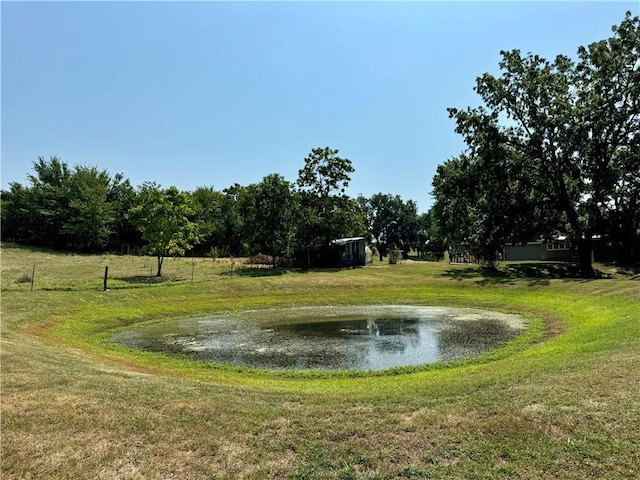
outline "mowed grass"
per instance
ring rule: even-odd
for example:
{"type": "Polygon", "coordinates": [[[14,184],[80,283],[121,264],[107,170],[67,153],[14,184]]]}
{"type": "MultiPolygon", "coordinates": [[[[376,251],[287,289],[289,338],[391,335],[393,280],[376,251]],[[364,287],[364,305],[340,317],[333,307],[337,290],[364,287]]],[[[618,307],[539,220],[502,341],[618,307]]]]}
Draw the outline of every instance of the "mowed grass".
{"type": "Polygon", "coordinates": [[[590,280],[557,277],[562,269],[515,264],[503,265],[501,274],[489,275],[472,266],[409,262],[394,266],[379,263],[352,271],[274,272],[208,259],[166,259],[164,279],[153,280],[154,258],[74,255],[6,246],[2,247],[1,478],[114,478],[123,479],[164,478],[331,479],[454,478],[639,478],[640,472],[640,280],[634,275],[599,266],[609,278],[590,280]],[[383,375],[334,374],[287,374],[194,363],[170,357],[126,350],[109,344],[110,332],[145,322],[247,309],[326,304],[372,304],[475,306],[524,313],[533,326],[524,337],[481,359],[383,375]],[[102,291],[104,267],[109,264],[109,291],[102,291]],[[24,272],[30,273],[36,264],[34,291],[24,272]]]}

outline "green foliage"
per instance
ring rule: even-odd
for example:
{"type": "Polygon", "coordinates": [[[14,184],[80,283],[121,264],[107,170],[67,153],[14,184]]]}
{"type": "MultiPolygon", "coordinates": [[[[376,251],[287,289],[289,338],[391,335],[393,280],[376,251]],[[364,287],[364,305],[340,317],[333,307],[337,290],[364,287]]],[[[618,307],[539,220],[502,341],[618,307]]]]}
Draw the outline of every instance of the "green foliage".
{"type": "Polygon", "coordinates": [[[195,191],[191,193],[192,205],[194,213],[194,221],[199,225],[200,240],[198,246],[198,253],[206,253],[220,248],[220,242],[224,233],[223,206],[225,198],[224,193],[217,191],[212,187],[197,187],[195,191]]]}
{"type": "Polygon", "coordinates": [[[136,192],[129,180],[124,178],[123,174],[119,173],[113,177],[107,197],[109,204],[109,208],[112,214],[113,224],[109,246],[114,247],[119,251],[121,244],[126,243],[135,245],[140,243],[140,237],[138,232],[130,223],[127,217],[127,213],[136,201],[136,192]]]}
{"type": "Polygon", "coordinates": [[[360,195],[357,200],[360,208],[364,214],[367,233],[375,243],[381,260],[389,251],[392,245],[399,246],[406,252],[417,247],[418,237],[418,224],[417,205],[411,200],[404,202],[399,195],[377,193],[368,199],[360,195]]]}
{"type": "Polygon", "coordinates": [[[34,190],[15,182],[10,184],[10,191],[2,191],[2,203],[1,207],[2,221],[2,236],[3,240],[10,240],[27,244],[38,244],[40,240],[44,242],[45,238],[40,238],[37,227],[39,216],[37,199],[34,190]]]}
{"type": "Polygon", "coordinates": [[[445,244],[444,237],[441,226],[435,216],[436,209],[433,206],[428,212],[421,214],[418,218],[417,242],[416,249],[421,257],[433,261],[438,260],[442,258],[446,249],[445,244]]]}
{"type": "Polygon", "coordinates": [[[198,238],[197,224],[192,221],[193,210],[190,197],[173,186],[163,191],[156,183],[144,183],[138,193],[137,204],[129,210],[128,217],[131,222],[140,232],[146,244],[142,252],[157,256],[157,277],[161,277],[161,270],[164,257],[169,255],[181,256],[197,242],[198,238]]]}
{"type": "Polygon", "coordinates": [[[611,38],[593,43],[578,50],[579,61],[576,67],[575,80],[580,87],[577,92],[576,105],[575,148],[587,181],[585,185],[586,197],[579,213],[618,247],[618,263],[640,263],[640,197],[640,18],[632,17],[628,11],[621,25],[612,27],[613,34],[611,38]]]}
{"type": "MultiPolygon", "coordinates": [[[[235,184],[221,191],[208,187],[198,187],[192,192],[180,192],[174,187],[164,190],[154,183],[147,183],[136,190],[121,173],[112,177],[106,172],[95,167],[77,166],[71,169],[55,156],[48,161],[41,157],[34,164],[34,173],[29,176],[30,186],[12,183],[9,190],[1,192],[2,210],[2,240],[27,244],[93,252],[116,251],[132,251],[124,246],[139,248],[140,253],[158,256],[158,273],[161,273],[163,258],[168,255],[183,255],[188,250],[201,256],[215,251],[217,256],[245,256],[262,252],[272,257],[275,265],[283,259],[288,261],[313,251],[319,258],[330,250],[330,242],[338,238],[366,235],[364,214],[355,201],[344,193],[353,170],[350,160],[338,157],[337,150],[326,148],[312,150],[299,174],[297,185],[293,185],[277,174],[268,175],[260,183],[247,186],[235,184]]],[[[402,224],[405,231],[393,237],[405,247],[416,239],[415,202],[402,203],[404,215],[413,219],[402,224]]]]}
{"type": "Polygon", "coordinates": [[[347,196],[345,192],[350,180],[350,175],[354,170],[350,160],[338,156],[338,150],[326,148],[314,148],[306,158],[304,167],[299,170],[297,184],[299,188],[299,209],[297,235],[298,250],[307,251],[307,262],[310,262],[308,254],[310,249],[329,246],[332,239],[363,234],[364,226],[356,203],[347,196]]]}
{"type": "Polygon", "coordinates": [[[225,195],[222,205],[222,220],[223,224],[222,229],[222,239],[223,251],[231,256],[239,256],[245,254],[247,250],[246,242],[243,236],[244,228],[244,212],[241,211],[240,200],[246,188],[236,183],[224,190],[225,195]]]}
{"type": "MultiPolygon", "coordinates": [[[[485,137],[485,141],[482,145],[483,149],[474,156],[461,155],[449,160],[439,167],[433,181],[433,195],[436,200],[432,213],[442,231],[448,245],[468,245],[472,254],[490,268],[495,268],[500,250],[505,243],[524,241],[538,231],[542,222],[532,222],[539,214],[539,206],[526,178],[528,174],[524,168],[520,155],[497,140],[492,144],[485,137]]],[[[497,129],[493,128],[493,134],[498,135],[497,129]]]]}
{"type": "Polygon", "coordinates": [[[314,196],[320,198],[325,199],[336,196],[345,195],[345,191],[350,181],[350,174],[354,172],[351,161],[337,156],[339,151],[327,147],[323,148],[313,148],[311,153],[305,159],[305,164],[303,168],[299,170],[297,183],[302,190],[310,193],[314,196]]]}
{"type": "Polygon", "coordinates": [[[57,246],[64,246],[66,242],[62,231],[67,219],[67,213],[70,199],[69,190],[71,173],[67,164],[52,156],[48,162],[43,157],[39,157],[37,162],[34,162],[35,175],[29,175],[28,177],[32,185],[33,199],[35,203],[36,222],[35,228],[39,223],[40,229],[39,237],[48,245],[57,246]]]}
{"type": "Polygon", "coordinates": [[[258,184],[251,185],[245,189],[240,199],[240,208],[244,213],[245,237],[255,252],[262,252],[271,256],[273,260],[273,268],[277,266],[279,257],[289,257],[292,252],[295,233],[296,198],[291,184],[278,174],[272,174],[267,176],[258,184]]]}
{"type": "Polygon", "coordinates": [[[466,241],[491,263],[494,250],[509,237],[516,241],[525,241],[532,228],[543,234],[558,231],[566,233],[577,246],[583,275],[592,276],[591,253],[593,234],[601,234],[617,241],[622,251],[630,251],[629,244],[637,245],[640,222],[637,197],[640,145],[639,101],[640,57],[640,20],[628,13],[621,25],[613,29],[614,37],[579,50],[580,61],[576,64],[566,56],[558,55],[553,63],[535,54],[521,55],[520,50],[502,51],[501,75],[497,77],[487,73],[478,78],[476,90],[484,102],[484,107],[464,110],[450,109],[450,115],[456,119],[456,131],[463,135],[469,149],[468,154],[439,168],[433,184],[437,202],[436,213],[449,240],[466,241]],[[620,222],[621,214],[629,217],[625,222],[625,228],[620,222]]]}
{"type": "Polygon", "coordinates": [[[106,172],[95,167],[77,166],[71,169],[57,157],[51,157],[48,161],[41,157],[34,163],[34,174],[28,176],[30,183],[29,187],[13,182],[8,192],[2,191],[2,206],[3,238],[29,244],[74,249],[80,251],[101,251],[118,243],[129,227],[124,219],[124,213],[132,201],[133,191],[127,181],[122,182],[122,176],[118,174],[113,178],[106,172]]]}
{"type": "Polygon", "coordinates": [[[115,218],[112,205],[108,198],[111,185],[111,179],[106,171],[99,171],[94,167],[76,167],[74,174],[70,179],[67,218],[61,229],[80,250],[101,251],[107,246],[111,238],[113,226],[115,218]]]}

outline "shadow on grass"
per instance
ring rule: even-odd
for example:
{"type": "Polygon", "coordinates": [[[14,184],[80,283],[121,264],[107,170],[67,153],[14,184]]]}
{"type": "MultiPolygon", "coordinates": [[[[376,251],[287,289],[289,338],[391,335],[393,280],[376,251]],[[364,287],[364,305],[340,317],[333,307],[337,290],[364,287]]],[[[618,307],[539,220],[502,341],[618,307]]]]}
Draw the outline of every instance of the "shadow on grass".
{"type": "Polygon", "coordinates": [[[537,262],[535,263],[511,263],[501,266],[496,270],[489,269],[478,266],[467,266],[460,268],[453,267],[445,271],[442,276],[451,278],[455,280],[472,279],[477,279],[477,283],[481,285],[492,284],[508,284],[517,279],[528,280],[528,285],[548,285],[551,279],[579,279],[586,281],[612,277],[596,269],[594,277],[585,278],[580,275],[579,265],[573,263],[557,262],[537,262]]]}
{"type": "Polygon", "coordinates": [[[176,281],[176,278],[170,277],[163,277],[149,276],[139,275],[136,276],[113,277],[113,280],[122,281],[122,282],[134,285],[143,284],[159,284],[176,281]]]}
{"type": "MultiPolygon", "coordinates": [[[[226,276],[230,276],[234,275],[246,277],[266,277],[279,276],[290,273],[301,274],[324,272],[334,273],[344,270],[355,270],[351,267],[345,267],[341,268],[331,267],[320,267],[307,269],[303,269],[294,267],[280,268],[275,269],[271,267],[242,267],[235,270],[221,272],[220,275],[226,276]]],[[[364,267],[359,266],[354,269],[360,269],[364,267]]]]}
{"type": "Polygon", "coordinates": [[[403,260],[409,260],[417,262],[439,262],[444,261],[444,255],[436,255],[432,254],[430,255],[425,256],[413,255],[408,255],[405,257],[403,257],[403,260]]]}
{"type": "Polygon", "coordinates": [[[631,280],[640,280],[640,267],[625,266],[621,266],[614,263],[606,263],[605,266],[613,270],[615,274],[631,280]]]}
{"type": "Polygon", "coordinates": [[[225,276],[255,277],[263,277],[280,276],[284,274],[286,270],[279,268],[275,269],[270,267],[269,268],[255,267],[243,267],[232,270],[224,271],[219,274],[225,276]]]}

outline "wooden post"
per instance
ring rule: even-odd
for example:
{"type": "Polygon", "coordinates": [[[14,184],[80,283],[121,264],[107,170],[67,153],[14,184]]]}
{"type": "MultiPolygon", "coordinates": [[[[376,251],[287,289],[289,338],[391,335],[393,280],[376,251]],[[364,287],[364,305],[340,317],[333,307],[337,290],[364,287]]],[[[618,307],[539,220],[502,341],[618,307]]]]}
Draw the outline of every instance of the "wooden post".
{"type": "Polygon", "coordinates": [[[32,269],[31,284],[31,290],[32,292],[34,288],[35,274],[35,268],[36,266],[34,262],[33,271],[32,269]]]}
{"type": "Polygon", "coordinates": [[[194,279],[194,275],[195,261],[194,257],[192,255],[192,264],[191,279],[191,283],[193,283],[194,279]]]}
{"type": "Polygon", "coordinates": [[[107,286],[108,276],[108,266],[105,266],[104,281],[104,290],[102,291],[106,291],[108,290],[107,286]]]}

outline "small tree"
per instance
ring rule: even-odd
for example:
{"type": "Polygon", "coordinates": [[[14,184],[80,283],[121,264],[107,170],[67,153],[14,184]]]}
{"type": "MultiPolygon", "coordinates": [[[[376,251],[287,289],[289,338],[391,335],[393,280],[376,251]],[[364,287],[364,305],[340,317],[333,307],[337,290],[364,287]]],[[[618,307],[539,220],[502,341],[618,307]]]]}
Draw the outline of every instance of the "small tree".
{"type": "Polygon", "coordinates": [[[140,189],[136,205],[129,210],[128,217],[133,225],[140,231],[143,239],[147,244],[142,251],[157,257],[157,271],[156,276],[160,277],[164,257],[170,255],[181,256],[198,241],[197,226],[190,218],[193,214],[189,196],[173,186],[163,191],[156,183],[145,183],[140,189]]]}

